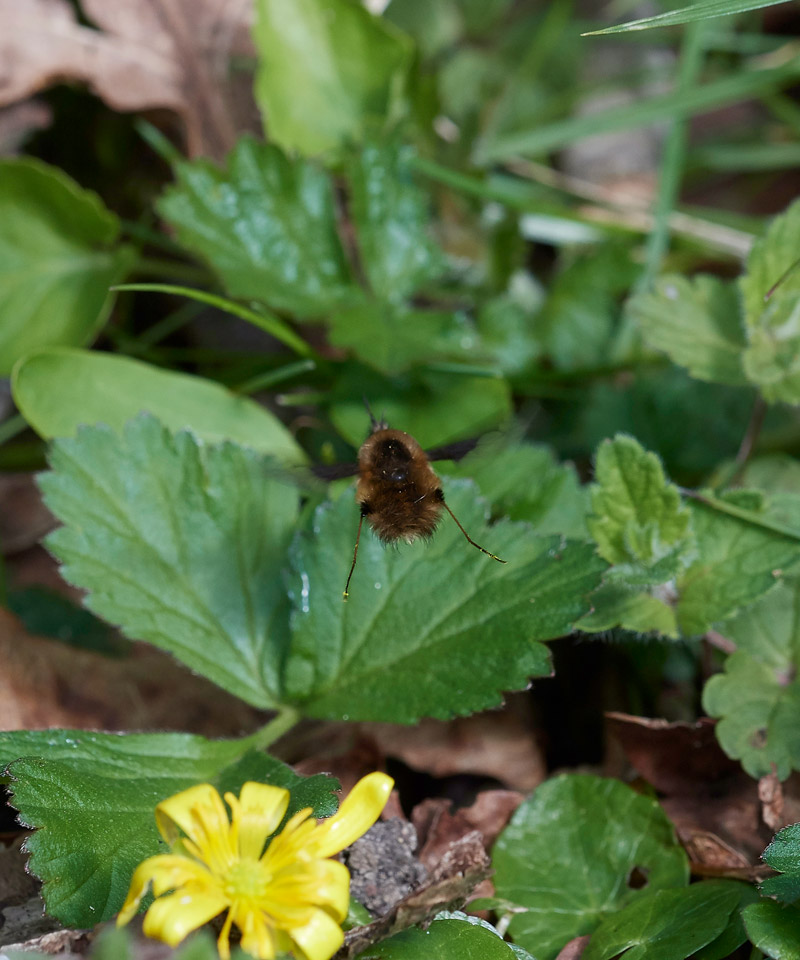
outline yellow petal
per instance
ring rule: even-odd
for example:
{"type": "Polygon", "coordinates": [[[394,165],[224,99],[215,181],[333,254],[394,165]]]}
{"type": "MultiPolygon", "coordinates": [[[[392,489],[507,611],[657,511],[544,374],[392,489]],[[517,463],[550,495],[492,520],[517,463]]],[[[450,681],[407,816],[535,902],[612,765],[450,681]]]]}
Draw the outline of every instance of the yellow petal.
{"type": "Polygon", "coordinates": [[[245,911],[240,910],[236,918],[236,922],[241,931],[241,947],[247,953],[261,960],[274,960],[276,954],[275,941],[271,927],[267,922],[263,913],[259,910],[250,908],[245,911]]]}
{"type": "Polygon", "coordinates": [[[238,845],[239,855],[244,858],[260,859],[267,837],[276,830],[286,811],[290,795],[286,789],[254,782],[248,782],[243,785],[237,804],[236,798],[227,793],[225,798],[238,815],[233,818],[238,830],[238,845]]]}
{"type": "Polygon", "coordinates": [[[229,819],[221,797],[216,789],[209,784],[199,784],[173,796],[156,805],[155,816],[158,829],[165,841],[171,845],[180,835],[180,830],[200,846],[205,838],[205,831],[199,829],[201,821],[208,832],[219,832],[223,830],[227,833],[229,829],[229,819]],[[200,812],[203,820],[197,819],[200,812]]]}
{"type": "Polygon", "coordinates": [[[310,921],[304,927],[297,927],[287,931],[291,939],[302,951],[308,960],[329,960],[344,942],[344,935],[341,928],[325,911],[320,909],[315,911],[310,921]]]}
{"type": "Polygon", "coordinates": [[[145,915],[143,931],[146,936],[158,939],[172,946],[176,946],[191,932],[201,926],[220,913],[228,906],[228,901],[220,891],[211,890],[199,892],[178,891],[158,899],[152,904],[145,915]]]}
{"type": "Polygon", "coordinates": [[[117,919],[118,927],[128,923],[137,911],[140,902],[152,882],[155,895],[174,889],[188,882],[192,882],[203,885],[211,881],[211,877],[201,864],[182,856],[168,854],[151,857],[139,864],[133,875],[126,900],[117,919]]]}
{"type": "Polygon", "coordinates": [[[294,869],[284,870],[273,879],[263,903],[264,909],[273,916],[280,925],[289,927],[306,924],[308,910],[322,907],[340,923],[347,915],[349,904],[350,875],[347,867],[335,860],[312,860],[299,865],[294,869]]]}
{"type": "Polygon", "coordinates": [[[374,772],[361,779],[354,787],[335,815],[319,824],[309,843],[309,853],[313,848],[313,854],[320,857],[328,857],[344,849],[365,833],[377,820],[389,797],[394,784],[393,779],[382,773],[374,772]]]}

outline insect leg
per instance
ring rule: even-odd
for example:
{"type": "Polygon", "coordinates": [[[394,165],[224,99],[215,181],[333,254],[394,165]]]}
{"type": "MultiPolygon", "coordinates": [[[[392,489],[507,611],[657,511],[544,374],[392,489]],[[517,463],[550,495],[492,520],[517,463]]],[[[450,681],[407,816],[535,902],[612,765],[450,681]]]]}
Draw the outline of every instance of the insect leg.
{"type": "Polygon", "coordinates": [[[508,562],[491,553],[471,539],[471,538],[455,516],[444,498],[442,491],[436,491],[443,505],[465,537],[469,543],[493,559],[501,563],[506,563],[508,562]]]}

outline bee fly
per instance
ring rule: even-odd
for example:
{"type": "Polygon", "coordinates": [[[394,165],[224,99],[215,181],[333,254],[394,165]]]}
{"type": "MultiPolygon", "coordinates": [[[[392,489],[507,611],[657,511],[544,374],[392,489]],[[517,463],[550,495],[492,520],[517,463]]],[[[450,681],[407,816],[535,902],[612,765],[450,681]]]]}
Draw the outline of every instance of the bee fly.
{"type": "Polygon", "coordinates": [[[352,562],[343,593],[343,601],[348,599],[350,582],[355,568],[363,522],[365,518],[377,536],[385,543],[392,543],[402,539],[409,543],[420,537],[427,538],[432,536],[442,516],[443,509],[447,511],[470,544],[499,563],[507,563],[472,540],[446,503],[439,478],[430,466],[430,459],[458,459],[474,446],[474,442],[442,448],[426,453],[415,439],[404,431],[389,429],[385,421],[376,421],[368,407],[372,427],[370,435],[361,447],[358,454],[356,500],[360,508],[360,517],[352,562]]]}

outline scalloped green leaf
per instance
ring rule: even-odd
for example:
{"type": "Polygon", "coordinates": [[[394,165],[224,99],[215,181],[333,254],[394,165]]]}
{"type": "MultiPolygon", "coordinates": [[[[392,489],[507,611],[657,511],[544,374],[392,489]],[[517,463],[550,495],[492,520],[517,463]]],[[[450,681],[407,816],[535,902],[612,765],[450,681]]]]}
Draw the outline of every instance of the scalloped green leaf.
{"type": "Polygon", "coordinates": [[[736,644],[738,650],[727,658],[724,673],[715,675],[707,682],[703,695],[703,707],[709,715],[720,718],[716,728],[717,737],[726,754],[741,761],[750,776],[761,777],[775,769],[782,780],[794,769],[800,769],[800,681],[796,678],[800,664],[800,591],[797,581],[781,584],[734,620],[722,626],[722,632],[736,644]]]}
{"type": "Polygon", "coordinates": [[[405,111],[405,83],[413,55],[412,40],[393,25],[373,15],[355,0],[257,0],[253,37],[260,57],[254,95],[263,115],[269,138],[288,151],[311,155],[337,149],[349,143],[360,143],[372,124],[393,122],[405,111]]]}
{"type": "Polygon", "coordinates": [[[656,455],[647,451],[632,437],[620,435],[599,445],[595,466],[595,483],[591,490],[592,515],[587,520],[588,528],[598,546],[599,553],[612,564],[629,564],[642,572],[651,571],[653,584],[663,582],[673,576],[690,561],[695,549],[690,512],[682,503],[677,487],[667,481],[660,461],[656,455]]]}
{"type": "Polygon", "coordinates": [[[219,384],[196,376],[161,369],[131,358],[105,353],[61,348],[39,351],[28,356],[16,367],[12,385],[15,402],[31,426],[44,438],[73,436],[80,426],[103,423],[120,432],[126,423],[144,411],[154,415],[171,430],[189,429],[205,442],[235,441],[289,463],[302,464],[307,458],[290,433],[273,414],[247,397],[237,396],[219,384]]]}
{"type": "Polygon", "coordinates": [[[492,506],[492,515],[530,523],[540,536],[559,534],[576,539],[587,539],[586,516],[588,506],[586,492],[581,486],[575,468],[571,463],[560,464],[548,446],[528,444],[509,444],[505,437],[488,436],[458,464],[446,465],[441,471],[451,476],[473,479],[492,506]]]}
{"type": "Polygon", "coordinates": [[[176,733],[118,735],[63,730],[0,732],[0,769],[9,766],[11,801],[26,826],[39,828],[26,842],[32,872],[42,880],[47,912],[69,927],[91,927],[119,912],[134,869],[143,859],[160,851],[153,810],[159,801],[200,782],[210,782],[219,789],[237,792],[246,780],[259,780],[292,790],[289,814],[310,805],[318,816],[329,816],[337,807],[331,792],[339,783],[323,775],[302,779],[274,757],[248,750],[248,741],[210,741],[200,737],[176,733]]]}
{"type": "Polygon", "coordinates": [[[60,345],[81,346],[91,341],[107,319],[115,296],[108,289],[125,278],[137,257],[132,247],[118,246],[120,227],[118,218],[104,206],[97,194],[82,189],[61,170],[28,157],[0,159],[0,376],[7,376],[20,358],[38,348],[60,345]]]}
{"type": "Polygon", "coordinates": [[[781,875],[768,878],[761,883],[762,894],[775,897],[785,903],[795,903],[800,900],[800,823],[794,823],[778,832],[762,855],[762,859],[781,875]]]}
{"type": "MultiPolygon", "coordinates": [[[[697,538],[698,555],[693,564],[679,576],[677,583],[679,624],[684,635],[690,636],[704,633],[714,624],[730,618],[772,589],[784,573],[800,560],[800,543],[796,540],[742,519],[728,515],[698,502],[692,502],[693,527],[697,538]]],[[[743,491],[721,499],[733,506],[742,505],[758,517],[759,509],[755,501],[751,502],[752,494],[743,491]]]]}
{"type": "Polygon", "coordinates": [[[307,715],[328,718],[411,723],[424,716],[443,718],[461,715],[500,704],[502,691],[524,688],[530,677],[551,673],[549,652],[542,642],[570,632],[573,623],[587,608],[585,597],[596,585],[604,566],[589,544],[564,543],[559,537],[538,538],[528,526],[506,521],[487,527],[485,505],[466,481],[447,481],[443,484],[448,503],[472,538],[508,561],[502,565],[474,549],[446,514],[431,542],[385,548],[365,525],[348,603],[341,601],[358,525],[358,508],[350,494],[316,511],[313,532],[300,534],[293,547],[293,636],[285,670],[286,696],[307,715]]]}
{"type": "Polygon", "coordinates": [[[742,366],[742,356],[747,344],[742,321],[739,297],[736,286],[709,275],[700,275],[690,278],[668,274],[658,279],[652,290],[635,295],[628,303],[628,312],[639,323],[646,341],[651,347],[667,354],[674,363],[685,368],[692,377],[705,381],[740,386],[749,383],[742,366]]]}
{"type": "Polygon", "coordinates": [[[513,939],[541,960],[552,960],[569,939],[595,931],[607,917],[615,917],[621,909],[656,890],[687,885],[689,874],[688,861],[675,836],[673,827],[656,800],[638,794],[619,781],[584,775],[561,775],[543,783],[518,809],[494,846],[493,860],[496,894],[528,910],[512,916],[509,931],[513,939]],[[637,890],[631,880],[634,871],[647,877],[647,887],[637,890]]]}
{"type": "Polygon", "coordinates": [[[204,159],[176,164],[176,183],[165,191],[157,205],[159,212],[175,228],[180,243],[205,260],[220,277],[231,296],[254,299],[300,317],[322,317],[349,296],[352,290],[349,270],[337,231],[334,197],[330,178],[323,170],[300,158],[289,159],[277,146],[242,137],[231,152],[225,172],[204,159]]]}
{"type": "Polygon", "coordinates": [[[594,933],[583,955],[583,960],[610,960],[613,956],[625,960],[683,960],[713,943],[729,926],[730,919],[740,902],[740,884],[730,881],[711,881],[671,890],[645,890],[637,900],[628,904],[615,915],[607,917],[594,933]]]}
{"type": "Polygon", "coordinates": [[[358,249],[370,287],[376,296],[388,302],[399,302],[439,275],[444,267],[443,253],[429,235],[429,197],[413,182],[410,150],[396,142],[382,143],[371,142],[346,167],[352,191],[350,201],[351,212],[356,229],[358,249]]]}
{"type": "Polygon", "coordinates": [[[299,508],[299,491],[271,460],[234,444],[206,447],[185,431],[174,436],[152,418],[141,416],[127,425],[121,436],[104,427],[81,428],[76,438],[55,441],[51,454],[52,471],[39,477],[47,505],[64,525],[47,538],[47,546],[62,563],[65,579],[89,592],[85,603],[93,612],[121,628],[129,638],[148,641],[251,704],[268,709],[279,698],[281,664],[288,642],[288,599],[280,577],[299,508]]]}

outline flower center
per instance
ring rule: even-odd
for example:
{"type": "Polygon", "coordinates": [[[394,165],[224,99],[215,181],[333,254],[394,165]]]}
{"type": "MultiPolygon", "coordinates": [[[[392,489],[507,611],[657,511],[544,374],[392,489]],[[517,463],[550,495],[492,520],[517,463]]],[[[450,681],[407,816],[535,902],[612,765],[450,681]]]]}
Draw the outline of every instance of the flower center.
{"type": "Polygon", "coordinates": [[[241,859],[232,865],[228,871],[224,881],[224,889],[227,896],[232,900],[243,898],[258,898],[263,897],[272,878],[271,873],[267,870],[262,862],[251,859],[241,859]]]}

